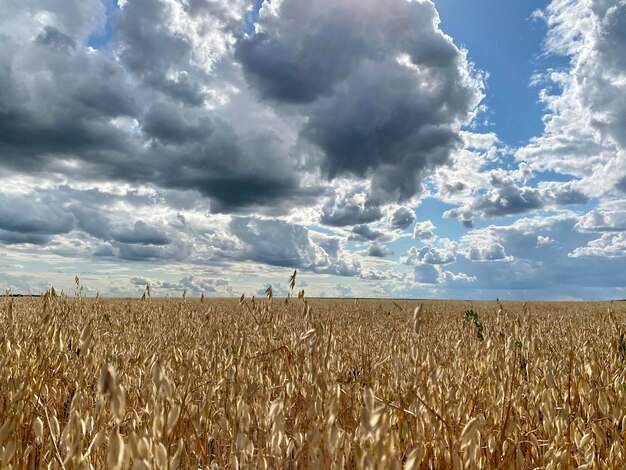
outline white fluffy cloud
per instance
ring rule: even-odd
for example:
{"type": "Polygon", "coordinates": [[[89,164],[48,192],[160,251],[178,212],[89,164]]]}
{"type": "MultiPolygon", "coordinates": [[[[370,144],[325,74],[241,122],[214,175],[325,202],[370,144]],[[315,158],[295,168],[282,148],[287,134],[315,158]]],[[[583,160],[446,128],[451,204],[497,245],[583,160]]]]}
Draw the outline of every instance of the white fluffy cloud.
{"type": "Polygon", "coordinates": [[[475,247],[471,247],[468,252],[468,258],[474,261],[482,260],[491,261],[498,260],[502,260],[506,258],[505,248],[500,243],[492,243],[487,246],[475,247]]]}
{"type": "Polygon", "coordinates": [[[626,231],[626,200],[616,200],[608,202],[602,204],[598,207],[589,212],[582,217],[576,226],[577,230],[602,232],[603,231],[626,231]]]}
{"type": "Polygon", "coordinates": [[[626,111],[623,104],[626,99],[626,88],[623,81],[626,68],[623,51],[626,47],[626,36],[623,31],[626,20],[626,2],[620,1],[554,0],[539,16],[545,19],[549,27],[546,48],[549,53],[567,55],[570,59],[571,69],[547,72],[539,82],[555,86],[556,91],[552,92],[547,86],[541,93],[542,99],[547,108],[544,133],[517,152],[517,159],[530,163],[533,168],[540,170],[551,170],[584,178],[597,196],[613,190],[626,173],[626,111]]]}
{"type": "Polygon", "coordinates": [[[572,257],[592,256],[598,257],[621,258],[626,258],[626,233],[623,232],[618,234],[604,234],[599,238],[591,241],[584,247],[576,248],[571,254],[572,257]]]}
{"type": "Polygon", "coordinates": [[[429,220],[425,221],[421,221],[416,223],[414,228],[413,235],[414,238],[422,240],[430,240],[435,238],[434,230],[436,229],[435,225],[429,220]]]}

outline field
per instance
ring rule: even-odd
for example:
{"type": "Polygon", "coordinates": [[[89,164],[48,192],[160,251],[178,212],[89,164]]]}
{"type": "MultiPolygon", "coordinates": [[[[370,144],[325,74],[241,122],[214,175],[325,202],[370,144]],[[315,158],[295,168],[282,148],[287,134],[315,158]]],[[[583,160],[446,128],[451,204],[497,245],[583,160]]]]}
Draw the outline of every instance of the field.
{"type": "Polygon", "coordinates": [[[0,299],[0,449],[1,468],[536,468],[618,468],[626,464],[626,303],[532,303],[429,301],[282,299],[154,299],[134,300],[48,296],[44,298],[0,299]]]}

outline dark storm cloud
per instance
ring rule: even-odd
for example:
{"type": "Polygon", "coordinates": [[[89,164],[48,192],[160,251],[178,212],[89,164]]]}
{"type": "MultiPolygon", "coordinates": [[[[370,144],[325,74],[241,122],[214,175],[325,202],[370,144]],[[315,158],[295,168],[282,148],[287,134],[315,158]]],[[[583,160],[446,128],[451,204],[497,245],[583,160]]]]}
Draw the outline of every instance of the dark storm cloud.
{"type": "Polygon", "coordinates": [[[371,196],[382,202],[405,200],[421,191],[421,181],[426,172],[446,162],[451,151],[459,145],[458,125],[467,120],[480,98],[480,86],[468,78],[463,55],[437,27],[437,13],[432,3],[395,0],[382,4],[369,0],[364,2],[317,0],[304,3],[286,0],[271,12],[265,7],[261,15],[259,33],[239,41],[236,56],[241,62],[249,84],[263,97],[279,102],[300,104],[299,110],[309,118],[301,134],[321,149],[324,155],[321,169],[328,178],[349,174],[361,178],[372,176],[371,196]]]}
{"type": "Polygon", "coordinates": [[[157,230],[140,221],[132,228],[128,229],[127,213],[120,213],[111,207],[119,203],[135,208],[155,205],[156,200],[132,191],[121,192],[116,194],[104,192],[97,189],[75,189],[67,185],[50,187],[37,187],[28,194],[16,196],[0,193],[0,228],[12,232],[24,234],[37,233],[49,235],[66,234],[72,231],[83,232],[95,238],[105,241],[110,241],[114,239],[111,232],[127,241],[134,237],[141,240],[144,235],[146,240],[163,240],[157,230]],[[120,223],[127,227],[119,227],[120,223]]]}
{"type": "Polygon", "coordinates": [[[11,231],[0,229],[0,242],[6,245],[19,244],[24,244],[43,245],[49,242],[52,238],[48,235],[46,235],[27,233],[23,233],[11,231]]]}
{"type": "MultiPolygon", "coordinates": [[[[48,245],[49,252],[64,256],[77,255],[136,260],[185,259],[190,256],[193,241],[179,233],[177,239],[172,239],[172,227],[166,225],[156,226],[140,220],[129,226],[133,209],[155,205],[155,201],[142,197],[131,192],[119,194],[104,193],[98,190],[77,190],[65,185],[60,187],[36,188],[26,196],[11,196],[0,193],[0,244],[27,244],[48,245]],[[127,206],[126,210],[115,209],[116,204],[127,206]]],[[[203,237],[203,242],[212,243],[211,237],[203,237]]]]}
{"type": "Polygon", "coordinates": [[[367,256],[374,257],[383,258],[392,255],[393,253],[388,247],[384,245],[377,242],[371,242],[367,250],[367,256]]]}
{"type": "Polygon", "coordinates": [[[136,93],[128,84],[122,70],[99,53],[91,53],[81,48],[60,51],[38,41],[24,44],[10,38],[0,44],[0,135],[0,162],[6,166],[30,171],[42,171],[53,162],[67,158],[101,162],[103,155],[128,154],[129,142],[127,134],[111,124],[111,119],[132,116],[138,111],[136,93]]]}
{"type": "MultiPolygon", "coordinates": [[[[188,41],[168,29],[166,16],[171,13],[163,1],[133,0],[125,5],[120,15],[116,44],[123,59],[124,69],[100,51],[89,51],[78,45],[74,49],[55,47],[69,42],[55,26],[43,27],[34,41],[15,36],[0,44],[0,164],[21,171],[64,174],[74,179],[121,181],[184,190],[194,189],[212,199],[211,211],[227,212],[268,207],[285,212],[293,201],[309,205],[321,194],[318,188],[301,188],[300,180],[290,163],[289,146],[268,126],[259,125],[253,132],[241,133],[217,113],[188,105],[198,102],[163,92],[164,81],[153,84],[143,82],[154,76],[167,75],[168,70],[189,65],[193,58],[182,49],[192,47],[188,41]]],[[[226,2],[221,4],[222,18],[237,17],[226,2]]],[[[193,76],[197,86],[203,86],[203,74],[195,70],[193,76]]],[[[68,2],[67,11],[72,12],[73,2],[68,2]]]]}
{"type": "MultiPolygon", "coordinates": [[[[136,97],[130,96],[121,71],[102,59],[91,71],[78,59],[72,65],[83,68],[83,76],[72,90],[61,71],[54,80],[42,84],[43,90],[35,89],[21,99],[19,81],[10,74],[0,74],[5,94],[0,90],[0,98],[5,106],[0,112],[0,161],[11,167],[29,171],[50,168],[81,178],[124,180],[134,183],[153,183],[166,188],[197,190],[213,199],[212,211],[227,212],[250,206],[276,206],[275,200],[292,198],[311,201],[319,195],[319,191],[300,188],[299,179],[284,162],[286,152],[279,137],[269,132],[240,136],[223,120],[208,114],[185,116],[184,109],[159,103],[151,106],[141,124],[142,134],[132,133],[109,124],[111,118],[133,116],[135,109],[136,97]],[[85,165],[67,167],[62,161],[64,153],[83,161],[85,165]],[[151,143],[147,147],[139,139],[143,136],[151,143]]],[[[76,75],[78,71],[65,67],[67,75],[76,75]]]]}
{"type": "Polygon", "coordinates": [[[181,104],[196,107],[202,106],[209,95],[209,88],[216,78],[211,70],[224,54],[230,54],[231,45],[242,31],[244,10],[251,6],[248,0],[190,0],[175,2],[168,2],[156,0],[130,0],[123,6],[115,28],[113,49],[121,62],[144,84],[181,104]]]}
{"type": "MultiPolygon", "coordinates": [[[[104,51],[85,47],[88,36],[105,28],[104,6],[96,0],[69,0],[61,6],[30,2],[8,4],[9,15],[0,17],[0,22],[10,25],[0,47],[0,165],[16,170],[58,175],[77,181],[117,181],[184,191],[192,190],[211,200],[211,212],[256,212],[280,216],[295,207],[315,205],[325,194],[327,184],[319,180],[320,175],[331,179],[345,174],[372,180],[366,204],[328,200],[321,217],[323,223],[337,226],[363,224],[382,218],[380,204],[409,197],[420,191],[422,177],[434,167],[447,161],[450,150],[458,144],[458,126],[468,119],[480,95],[480,86],[470,79],[464,56],[437,27],[437,14],[432,4],[394,0],[388,3],[343,1],[283,2],[275,15],[262,11],[257,34],[242,39],[242,20],[249,2],[196,0],[180,3],[151,0],[126,1],[116,15],[112,41],[104,51]],[[315,159],[302,149],[314,147],[315,159]],[[284,103],[301,103],[294,108],[284,103]]],[[[101,231],[95,225],[84,230],[104,239],[108,229],[105,223],[101,231]]]]}
{"type": "Polygon", "coordinates": [[[132,0],[125,5],[118,20],[115,33],[117,54],[124,65],[147,84],[178,101],[195,106],[201,105],[205,97],[200,83],[188,75],[192,54],[192,46],[184,36],[177,34],[168,27],[171,12],[168,3],[152,0],[132,0]],[[187,72],[179,75],[176,80],[167,76],[170,70],[187,72]]]}
{"type": "Polygon", "coordinates": [[[77,221],[73,215],[55,206],[50,206],[33,201],[27,197],[11,196],[0,194],[0,229],[4,234],[2,238],[6,241],[11,240],[12,243],[19,243],[15,241],[21,238],[31,240],[24,243],[35,243],[39,240],[45,243],[46,236],[69,233],[74,227],[77,221]]]}
{"type": "Polygon", "coordinates": [[[376,221],[382,218],[383,214],[381,208],[376,202],[366,199],[365,188],[361,187],[356,187],[342,194],[336,194],[329,198],[322,208],[320,220],[322,224],[333,226],[360,225],[376,221]]]}
{"type": "Polygon", "coordinates": [[[361,224],[376,221],[382,217],[382,212],[379,206],[369,206],[362,207],[353,205],[341,207],[334,207],[327,203],[323,208],[322,217],[321,215],[320,222],[324,224],[337,227],[355,224],[361,224]]]}
{"type": "Polygon", "coordinates": [[[38,44],[44,45],[60,49],[73,49],[76,45],[76,41],[71,37],[63,33],[53,26],[45,26],[42,32],[36,37],[35,42],[38,44]]]}
{"type": "Polygon", "coordinates": [[[384,233],[380,231],[371,229],[368,225],[358,225],[353,227],[348,237],[349,240],[358,241],[373,241],[383,237],[384,233]]]}
{"type": "Polygon", "coordinates": [[[193,142],[203,138],[213,127],[211,120],[206,116],[202,116],[197,122],[193,123],[189,122],[183,115],[180,108],[174,105],[163,102],[156,102],[149,107],[142,120],[142,130],[145,136],[149,139],[155,139],[165,144],[183,144],[189,142],[193,142]]]}
{"type": "MultiPolygon", "coordinates": [[[[380,201],[393,202],[405,200],[421,191],[421,181],[425,171],[445,163],[450,153],[461,142],[452,124],[459,116],[449,110],[469,109],[469,103],[455,104],[449,102],[448,90],[437,96],[425,92],[415,83],[417,78],[412,70],[391,61],[389,63],[365,64],[354,76],[353,81],[340,91],[331,99],[322,101],[313,108],[304,133],[308,139],[320,146],[326,156],[321,169],[331,178],[342,175],[352,175],[363,178],[372,174],[371,195],[380,201]]],[[[466,98],[473,97],[469,92],[466,98]]]]}
{"type": "Polygon", "coordinates": [[[315,198],[320,192],[316,189],[302,188],[298,177],[284,161],[285,151],[283,143],[279,136],[271,132],[256,132],[240,136],[228,123],[217,118],[212,120],[206,119],[203,123],[185,124],[161,121],[159,125],[152,121],[145,133],[158,141],[151,148],[153,157],[157,163],[155,173],[151,176],[152,180],[163,187],[179,189],[194,189],[211,198],[211,211],[216,212],[236,212],[242,207],[253,208],[279,204],[280,200],[315,198]],[[169,145],[174,141],[178,141],[181,145],[169,145]]]}
{"type": "Polygon", "coordinates": [[[337,81],[344,79],[350,72],[351,67],[359,61],[363,46],[345,29],[337,29],[334,25],[322,24],[319,30],[304,38],[300,38],[297,47],[280,37],[273,37],[263,31],[247,39],[240,40],[235,57],[242,62],[248,80],[257,88],[262,97],[293,103],[310,103],[322,95],[329,93],[337,81]],[[333,60],[328,60],[327,51],[335,51],[333,60]]]}
{"type": "Polygon", "coordinates": [[[142,221],[137,221],[134,225],[132,229],[128,229],[117,231],[112,234],[113,239],[121,243],[128,244],[153,245],[168,245],[171,241],[162,231],[149,225],[142,221]]]}
{"type": "Polygon", "coordinates": [[[559,208],[569,205],[581,205],[589,202],[589,197],[571,182],[563,183],[546,183],[538,187],[520,186],[509,176],[503,177],[492,173],[491,178],[491,189],[481,194],[476,194],[465,204],[460,207],[447,211],[444,216],[458,219],[467,227],[473,227],[473,218],[477,215],[484,218],[492,218],[516,215],[549,208],[559,208]]]}
{"type": "Polygon", "coordinates": [[[143,159],[144,165],[126,169],[123,177],[139,183],[146,180],[151,181],[162,187],[180,190],[194,189],[211,198],[211,211],[224,213],[273,208],[284,212],[289,204],[309,205],[321,195],[321,188],[303,187],[299,178],[290,164],[287,144],[275,131],[258,126],[255,130],[245,133],[238,132],[231,124],[214,113],[189,110],[170,103],[159,101],[150,106],[142,120],[141,127],[142,136],[150,143],[143,159]]]}
{"type": "Polygon", "coordinates": [[[402,206],[393,213],[391,217],[390,222],[392,228],[397,229],[405,230],[409,227],[415,222],[416,218],[415,214],[411,208],[404,206],[402,206]]]}
{"type": "Polygon", "coordinates": [[[87,206],[78,202],[74,202],[67,205],[67,210],[73,214],[77,220],[77,227],[86,233],[96,238],[103,240],[110,240],[111,223],[110,220],[99,208],[87,206]]]}
{"type": "Polygon", "coordinates": [[[162,246],[152,245],[127,244],[123,243],[116,243],[113,248],[113,252],[116,257],[121,259],[133,261],[148,261],[171,260],[183,260],[177,250],[162,246]]]}

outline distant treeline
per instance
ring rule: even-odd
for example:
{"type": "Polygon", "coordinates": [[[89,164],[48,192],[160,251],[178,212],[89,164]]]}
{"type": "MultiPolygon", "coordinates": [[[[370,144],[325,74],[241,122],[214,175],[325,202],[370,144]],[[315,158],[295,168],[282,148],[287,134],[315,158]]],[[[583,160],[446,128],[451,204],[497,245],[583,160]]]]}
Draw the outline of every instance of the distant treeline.
{"type": "Polygon", "coordinates": [[[43,296],[40,294],[1,294],[0,297],[12,297],[16,298],[23,297],[39,297],[43,296]]]}

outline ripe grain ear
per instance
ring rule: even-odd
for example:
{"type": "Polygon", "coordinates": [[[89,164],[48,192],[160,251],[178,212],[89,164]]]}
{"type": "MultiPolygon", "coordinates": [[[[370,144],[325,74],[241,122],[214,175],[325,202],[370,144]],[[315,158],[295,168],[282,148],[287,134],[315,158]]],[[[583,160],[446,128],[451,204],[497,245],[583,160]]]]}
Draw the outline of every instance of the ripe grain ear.
{"type": "Polygon", "coordinates": [[[257,298],[223,299],[204,297],[203,302],[173,298],[146,301],[45,295],[43,299],[0,298],[0,434],[0,468],[18,468],[26,462],[34,468],[227,468],[433,468],[593,468],[600,460],[605,468],[620,468],[626,464],[624,371],[626,366],[626,308],[620,304],[568,303],[517,303],[438,301],[327,300],[305,297],[302,291],[287,304],[257,298]]]}

